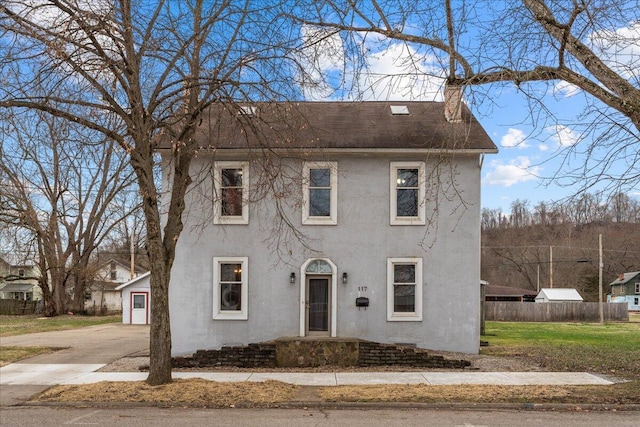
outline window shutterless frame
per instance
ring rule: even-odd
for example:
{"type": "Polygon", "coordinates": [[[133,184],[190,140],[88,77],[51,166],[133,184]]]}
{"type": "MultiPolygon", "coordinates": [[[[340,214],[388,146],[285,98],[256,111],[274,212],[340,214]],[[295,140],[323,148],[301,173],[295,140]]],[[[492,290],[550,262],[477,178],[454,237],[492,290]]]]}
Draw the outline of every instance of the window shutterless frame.
{"type": "Polygon", "coordinates": [[[422,297],[422,258],[387,258],[387,321],[422,321],[422,308],[423,304],[422,297]]]}
{"type": "Polygon", "coordinates": [[[390,225],[426,225],[425,182],[425,162],[390,162],[390,225]]]}
{"type": "Polygon", "coordinates": [[[303,195],[302,224],[307,225],[337,225],[337,194],[338,190],[337,171],[337,162],[305,162],[303,166],[302,195],[303,195]]]}
{"type": "Polygon", "coordinates": [[[248,320],[248,257],[214,257],[213,264],[213,320],[248,320]]]}
{"type": "Polygon", "coordinates": [[[220,161],[214,163],[214,183],[215,189],[214,212],[214,224],[248,224],[249,220],[248,191],[249,192],[249,162],[224,161],[220,161]]]}

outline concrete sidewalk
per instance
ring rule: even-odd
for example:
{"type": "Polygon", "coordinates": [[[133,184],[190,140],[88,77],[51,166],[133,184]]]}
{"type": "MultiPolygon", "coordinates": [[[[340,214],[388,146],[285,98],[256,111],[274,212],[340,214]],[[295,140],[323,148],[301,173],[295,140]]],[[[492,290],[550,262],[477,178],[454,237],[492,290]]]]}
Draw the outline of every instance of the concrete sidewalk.
{"type": "MultiPolygon", "coordinates": [[[[173,378],[198,378],[221,382],[260,382],[270,380],[275,380],[287,383],[308,386],[330,386],[353,385],[390,384],[462,385],[592,385],[611,385],[615,383],[592,374],[580,372],[473,372],[173,372],[173,378]]],[[[101,364],[48,364],[16,363],[0,368],[0,386],[28,385],[33,386],[49,386],[59,384],[84,384],[105,381],[144,381],[148,374],[143,372],[94,372],[105,366],[101,364]]]]}

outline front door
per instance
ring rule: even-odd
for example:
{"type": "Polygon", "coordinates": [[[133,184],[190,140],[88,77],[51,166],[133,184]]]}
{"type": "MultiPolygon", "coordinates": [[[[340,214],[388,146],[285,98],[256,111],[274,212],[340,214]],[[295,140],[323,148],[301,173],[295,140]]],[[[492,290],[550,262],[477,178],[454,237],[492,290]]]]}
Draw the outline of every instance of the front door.
{"type": "Polygon", "coordinates": [[[131,324],[147,324],[148,312],[148,293],[144,292],[139,293],[135,293],[131,292],[131,324]]]}
{"type": "Polygon", "coordinates": [[[329,336],[330,326],[330,318],[329,314],[330,300],[330,282],[331,276],[307,276],[306,291],[307,298],[306,305],[306,335],[329,336]]]}

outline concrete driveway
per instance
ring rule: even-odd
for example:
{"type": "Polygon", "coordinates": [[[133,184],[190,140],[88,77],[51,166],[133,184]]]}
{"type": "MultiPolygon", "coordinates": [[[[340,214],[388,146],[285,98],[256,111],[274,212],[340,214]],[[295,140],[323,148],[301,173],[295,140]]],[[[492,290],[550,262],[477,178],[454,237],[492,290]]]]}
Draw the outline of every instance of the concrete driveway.
{"type": "MultiPolygon", "coordinates": [[[[149,325],[141,325],[107,324],[69,330],[46,332],[0,338],[0,346],[26,346],[69,347],[63,350],[22,360],[19,365],[47,365],[54,366],[60,372],[72,370],[85,370],[92,372],[100,367],[126,356],[143,356],[149,354],[149,325]]],[[[50,385],[12,385],[8,372],[4,372],[0,389],[0,406],[12,405],[25,401],[34,394],[46,389],[50,385]]],[[[34,369],[32,374],[36,375],[38,370],[34,369]]]]}

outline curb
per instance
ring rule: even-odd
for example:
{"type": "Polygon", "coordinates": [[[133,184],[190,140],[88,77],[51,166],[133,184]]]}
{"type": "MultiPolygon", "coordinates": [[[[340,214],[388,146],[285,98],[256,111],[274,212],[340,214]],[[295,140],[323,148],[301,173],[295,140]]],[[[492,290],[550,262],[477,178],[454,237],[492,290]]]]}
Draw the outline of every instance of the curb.
{"type": "Polygon", "coordinates": [[[108,408],[134,408],[141,407],[178,408],[231,409],[301,409],[305,410],[316,409],[334,409],[338,410],[357,409],[390,409],[439,410],[482,410],[489,411],[496,410],[581,412],[600,411],[623,412],[640,411],[640,404],[564,404],[542,403],[431,403],[393,402],[379,402],[375,403],[363,402],[291,402],[268,404],[221,406],[194,405],[188,403],[166,402],[37,402],[27,401],[11,407],[85,407],[108,408]]]}

